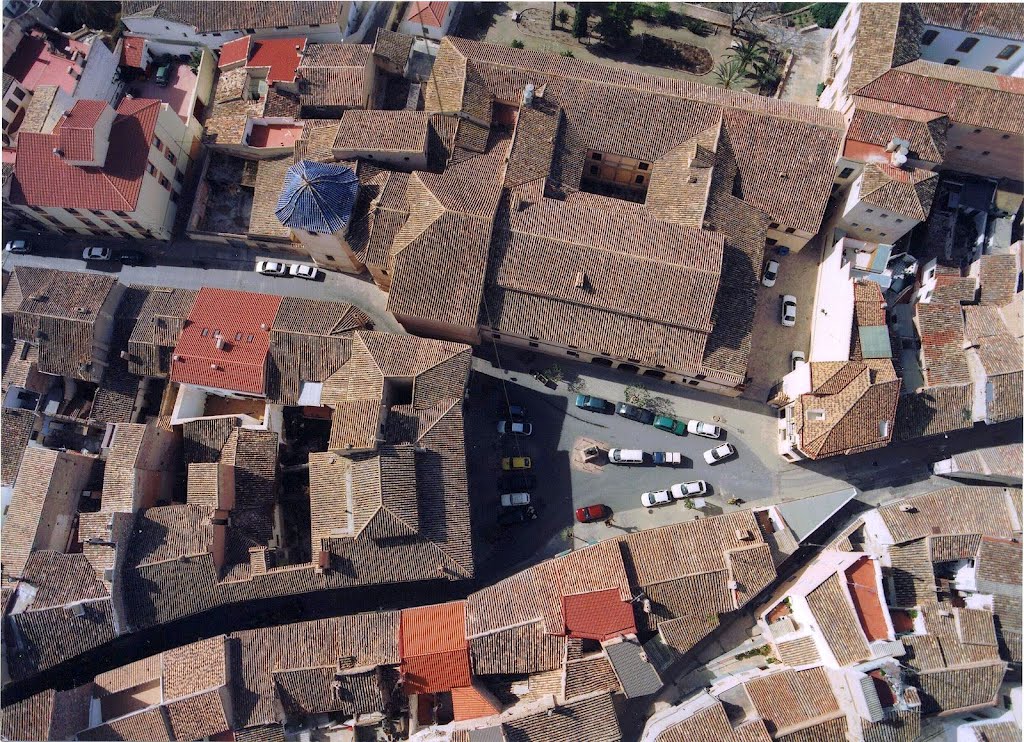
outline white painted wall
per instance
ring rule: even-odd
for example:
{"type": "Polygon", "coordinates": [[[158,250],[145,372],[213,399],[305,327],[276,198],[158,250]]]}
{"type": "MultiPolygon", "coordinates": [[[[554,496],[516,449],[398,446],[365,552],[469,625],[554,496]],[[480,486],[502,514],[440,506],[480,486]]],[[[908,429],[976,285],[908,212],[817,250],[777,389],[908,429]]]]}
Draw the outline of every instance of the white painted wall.
{"type": "Polygon", "coordinates": [[[835,54],[838,59],[832,82],[826,85],[819,99],[819,107],[843,110],[849,100],[845,90],[852,63],[852,50],[855,43],[860,17],[860,3],[849,3],[830,35],[829,45],[826,49],[825,65],[830,65],[831,54],[835,54]]]}
{"type": "Polygon", "coordinates": [[[819,284],[812,319],[811,340],[808,361],[849,361],[849,353],[854,305],[854,292],[850,272],[850,264],[844,260],[841,240],[827,247],[819,271],[819,284]]]}
{"type": "Polygon", "coordinates": [[[959,66],[1006,75],[1019,76],[1024,75],[1024,42],[930,25],[925,25],[925,33],[933,31],[939,34],[929,45],[921,45],[922,58],[931,62],[945,63],[947,59],[959,59],[959,66]],[[958,52],[957,48],[967,37],[979,40],[969,52],[958,52]],[[997,57],[1009,44],[1019,47],[1009,59],[1003,60],[997,57]],[[985,69],[993,66],[997,69],[985,69]]]}

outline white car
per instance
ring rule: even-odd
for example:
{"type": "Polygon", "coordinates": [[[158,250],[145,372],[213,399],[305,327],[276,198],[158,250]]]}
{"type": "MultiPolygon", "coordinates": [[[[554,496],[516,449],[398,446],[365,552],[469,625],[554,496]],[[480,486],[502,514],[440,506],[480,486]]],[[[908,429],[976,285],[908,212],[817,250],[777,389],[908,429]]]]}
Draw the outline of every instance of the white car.
{"type": "Polygon", "coordinates": [[[695,420],[690,420],[687,425],[687,429],[688,433],[701,436],[716,439],[721,437],[721,429],[719,426],[695,420]]]}
{"type": "Polygon", "coordinates": [[[527,436],[532,435],[532,424],[527,422],[516,422],[503,420],[498,423],[497,429],[499,434],[504,434],[509,433],[527,436]]]}
{"type": "Polygon", "coordinates": [[[727,442],[715,448],[704,452],[704,459],[710,466],[736,454],[736,448],[727,442]]]}
{"type": "Polygon", "coordinates": [[[644,506],[650,508],[665,505],[672,502],[672,498],[667,490],[663,490],[652,492],[646,492],[641,495],[641,501],[644,506]]]}
{"type": "Polygon", "coordinates": [[[767,264],[765,268],[762,280],[763,287],[771,287],[775,285],[777,279],[780,266],[779,262],[771,259],[767,264]]]}
{"type": "Polygon", "coordinates": [[[286,264],[274,261],[260,261],[256,264],[255,271],[263,275],[282,276],[287,273],[287,268],[286,264]]]}
{"type": "Polygon", "coordinates": [[[681,499],[703,495],[707,493],[707,484],[705,480],[696,480],[694,481],[681,483],[672,485],[671,490],[672,496],[676,499],[681,499]]]}
{"type": "Polygon", "coordinates": [[[504,494],[501,497],[501,503],[503,507],[517,507],[531,504],[530,503],[530,494],[527,492],[518,492],[514,493],[504,494]]]}
{"type": "Polygon", "coordinates": [[[791,327],[795,326],[797,307],[796,297],[792,295],[785,295],[783,298],[781,321],[782,326],[791,327]]]}
{"type": "Polygon", "coordinates": [[[798,366],[806,362],[806,358],[805,354],[801,351],[794,350],[791,354],[791,370],[795,370],[798,366]]]}
{"type": "Polygon", "coordinates": [[[111,248],[94,246],[86,248],[83,252],[83,260],[90,261],[111,261],[112,253],[111,248]]]}
{"type": "Polygon", "coordinates": [[[320,274],[320,272],[317,267],[304,264],[296,264],[289,265],[288,271],[291,276],[311,280],[316,280],[320,274]]]}
{"type": "Polygon", "coordinates": [[[11,240],[6,244],[5,251],[15,254],[25,254],[30,252],[27,244],[25,240],[11,240]]]}

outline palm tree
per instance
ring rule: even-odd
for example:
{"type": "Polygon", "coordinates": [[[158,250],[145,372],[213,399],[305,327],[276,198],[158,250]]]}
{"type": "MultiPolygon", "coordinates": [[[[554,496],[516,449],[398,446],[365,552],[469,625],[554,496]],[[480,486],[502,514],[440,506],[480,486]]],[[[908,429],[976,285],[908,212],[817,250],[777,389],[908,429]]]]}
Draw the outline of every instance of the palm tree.
{"type": "Polygon", "coordinates": [[[770,57],[759,60],[754,63],[751,75],[757,86],[759,91],[763,93],[772,92],[781,80],[781,74],[778,68],[778,60],[770,57]]]}
{"type": "Polygon", "coordinates": [[[762,39],[743,39],[739,45],[732,47],[729,51],[730,56],[735,60],[739,62],[744,71],[749,70],[752,65],[756,65],[765,61],[767,49],[762,39]]]}
{"type": "Polygon", "coordinates": [[[717,84],[727,89],[732,89],[741,81],[745,73],[744,69],[737,59],[730,59],[720,63],[714,73],[717,84]]]}

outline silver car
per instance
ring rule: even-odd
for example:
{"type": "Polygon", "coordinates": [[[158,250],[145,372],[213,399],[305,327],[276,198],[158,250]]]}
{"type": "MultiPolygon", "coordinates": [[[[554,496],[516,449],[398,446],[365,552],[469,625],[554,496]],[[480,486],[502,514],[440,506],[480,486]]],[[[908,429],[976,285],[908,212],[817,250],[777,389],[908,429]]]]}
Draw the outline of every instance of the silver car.
{"type": "Polygon", "coordinates": [[[797,304],[796,297],[792,295],[785,295],[783,298],[781,321],[782,326],[791,327],[795,326],[797,310],[797,304]]]}
{"type": "Polygon", "coordinates": [[[707,484],[705,480],[696,480],[672,485],[671,490],[672,496],[676,499],[681,499],[705,495],[707,491],[707,484]]]}
{"type": "Polygon", "coordinates": [[[665,505],[670,503],[674,500],[670,495],[669,491],[665,490],[651,492],[646,492],[641,495],[641,501],[644,507],[650,508],[665,505]]]}
{"type": "Polygon", "coordinates": [[[260,261],[256,264],[255,271],[263,275],[282,276],[287,273],[287,268],[286,264],[274,261],[260,261]]]}
{"type": "Polygon", "coordinates": [[[721,434],[721,429],[719,426],[695,420],[690,420],[687,425],[687,431],[692,434],[714,439],[720,438],[721,434]]]}

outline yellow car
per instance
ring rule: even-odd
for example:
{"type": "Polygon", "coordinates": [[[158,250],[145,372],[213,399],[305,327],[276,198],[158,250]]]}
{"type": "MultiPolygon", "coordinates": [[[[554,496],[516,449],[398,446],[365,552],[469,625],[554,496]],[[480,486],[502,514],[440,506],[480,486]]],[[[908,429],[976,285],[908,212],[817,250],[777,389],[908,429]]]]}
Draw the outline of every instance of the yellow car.
{"type": "Polygon", "coordinates": [[[530,457],[507,457],[502,459],[502,467],[505,471],[529,469],[532,468],[532,463],[530,457]]]}

